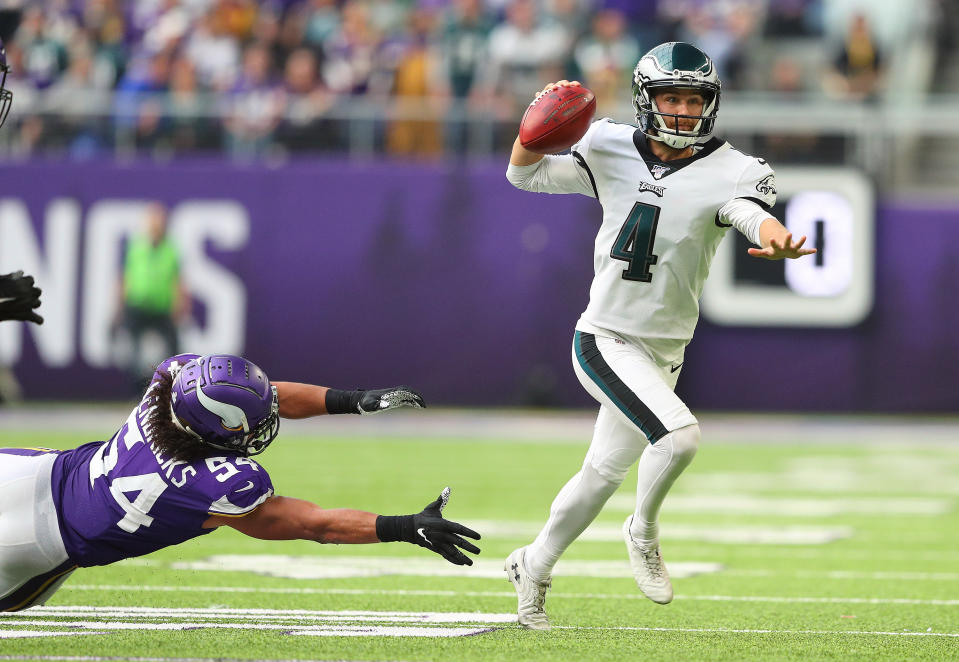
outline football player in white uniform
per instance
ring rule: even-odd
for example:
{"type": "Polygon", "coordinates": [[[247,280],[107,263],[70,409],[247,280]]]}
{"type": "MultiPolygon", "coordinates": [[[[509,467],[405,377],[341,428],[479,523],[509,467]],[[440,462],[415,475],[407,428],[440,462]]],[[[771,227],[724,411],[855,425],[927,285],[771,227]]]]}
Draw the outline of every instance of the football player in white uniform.
{"type": "MultiPolygon", "coordinates": [[[[598,199],[604,214],[594,245],[594,272],[589,303],[576,325],[572,353],[574,369],[585,389],[601,404],[594,435],[581,470],[561,489],[552,504],[549,519],[535,541],[508,556],[505,569],[519,596],[519,623],[532,629],[549,629],[544,603],[552,568],[570,543],[582,533],[623,480],[630,466],[639,459],[636,507],[622,528],[637,587],[652,601],[663,604],[672,601],[672,586],[658,546],[658,513],[666,493],[696,453],[701,432],[694,416],[674,391],[685,349],[692,336],[699,316],[699,300],[716,247],[731,226],[759,247],[747,251],[754,257],[775,260],[800,257],[816,252],[802,247],[806,237],[795,239],[770,212],[776,196],[774,172],[766,161],[745,154],[711,135],[719,108],[721,85],[710,57],[697,48],[681,41],[658,45],[640,59],[634,71],[632,92],[638,127],[605,119],[596,120],[568,155],[545,156],[526,150],[516,138],[506,176],[515,187],[532,192],[578,193],[598,199]]],[[[541,93],[578,82],[562,81],[547,86],[541,93]]]]}

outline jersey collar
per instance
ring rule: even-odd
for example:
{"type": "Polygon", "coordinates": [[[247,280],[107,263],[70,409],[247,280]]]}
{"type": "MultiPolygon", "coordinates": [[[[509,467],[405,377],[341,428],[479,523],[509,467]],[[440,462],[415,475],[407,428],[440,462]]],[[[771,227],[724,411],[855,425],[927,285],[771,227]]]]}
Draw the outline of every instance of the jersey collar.
{"type": "Polygon", "coordinates": [[[663,161],[650,150],[647,137],[641,129],[637,129],[633,134],[633,141],[636,148],[654,177],[658,180],[683,168],[690,164],[711,154],[724,145],[725,141],[715,137],[700,145],[700,149],[690,157],[668,161],[663,161]]]}

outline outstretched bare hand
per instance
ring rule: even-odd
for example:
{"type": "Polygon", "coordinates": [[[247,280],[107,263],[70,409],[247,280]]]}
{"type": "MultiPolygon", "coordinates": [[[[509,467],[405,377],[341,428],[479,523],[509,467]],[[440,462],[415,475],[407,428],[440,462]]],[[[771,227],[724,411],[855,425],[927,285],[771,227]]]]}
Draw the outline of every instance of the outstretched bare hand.
{"type": "Polygon", "coordinates": [[[812,248],[803,249],[802,247],[806,240],[806,236],[802,236],[795,242],[793,242],[791,233],[787,233],[782,242],[777,242],[775,238],[770,240],[770,245],[764,248],[749,248],[747,253],[751,256],[763,259],[772,260],[780,260],[786,258],[792,259],[816,253],[818,249],[812,248]]]}

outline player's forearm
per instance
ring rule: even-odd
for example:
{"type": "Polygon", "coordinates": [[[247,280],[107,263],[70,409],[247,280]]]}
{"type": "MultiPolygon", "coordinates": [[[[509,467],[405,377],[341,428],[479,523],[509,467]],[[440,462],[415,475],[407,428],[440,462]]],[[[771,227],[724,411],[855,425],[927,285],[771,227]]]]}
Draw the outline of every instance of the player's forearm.
{"type": "Polygon", "coordinates": [[[286,418],[303,418],[325,414],[369,414],[404,407],[424,408],[426,404],[419,393],[407,386],[400,386],[383,389],[353,390],[344,390],[307,384],[284,382],[273,382],[278,394],[279,416],[286,418]]]}
{"type": "Polygon", "coordinates": [[[517,137],[513,146],[510,158],[510,164],[518,166],[525,166],[534,164],[543,159],[544,155],[530,151],[523,147],[518,136],[517,137]]]}
{"type": "Polygon", "coordinates": [[[789,233],[788,229],[784,226],[775,218],[769,217],[761,223],[759,230],[760,245],[764,248],[770,246],[773,239],[781,246],[789,233]]]}
{"type": "Polygon", "coordinates": [[[334,509],[326,510],[317,508],[304,530],[303,538],[322,543],[343,544],[367,544],[380,542],[376,532],[376,524],[377,514],[363,511],[348,509],[334,509]]]}
{"type": "Polygon", "coordinates": [[[269,499],[255,511],[243,517],[235,518],[213,517],[208,524],[215,526],[227,525],[249,536],[264,540],[309,540],[322,543],[353,544],[379,543],[376,533],[376,514],[352,509],[324,509],[308,501],[289,497],[276,496],[269,499]]]}
{"type": "Polygon", "coordinates": [[[323,386],[289,382],[271,382],[277,389],[279,405],[279,415],[284,418],[295,419],[327,414],[326,399],[328,388],[323,386]]]}

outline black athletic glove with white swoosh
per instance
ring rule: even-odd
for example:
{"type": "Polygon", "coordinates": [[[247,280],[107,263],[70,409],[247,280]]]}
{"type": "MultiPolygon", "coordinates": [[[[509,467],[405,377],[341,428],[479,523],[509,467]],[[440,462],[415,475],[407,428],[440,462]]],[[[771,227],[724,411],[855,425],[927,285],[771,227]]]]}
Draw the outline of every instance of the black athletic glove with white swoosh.
{"type": "Polygon", "coordinates": [[[0,320],[14,320],[29,321],[38,324],[42,324],[44,319],[33,310],[40,306],[40,298],[41,290],[35,286],[33,276],[24,275],[23,270],[11,273],[0,275],[0,320]]]}
{"type": "Polygon", "coordinates": [[[376,533],[381,542],[403,541],[418,545],[439,554],[451,563],[458,565],[472,565],[472,559],[463,554],[460,549],[476,554],[480,554],[480,549],[460,536],[480,540],[480,534],[458,523],[443,518],[442,512],[449,500],[450,488],[446,487],[438,498],[427,506],[420,514],[401,516],[378,516],[376,522],[376,533]]]}

